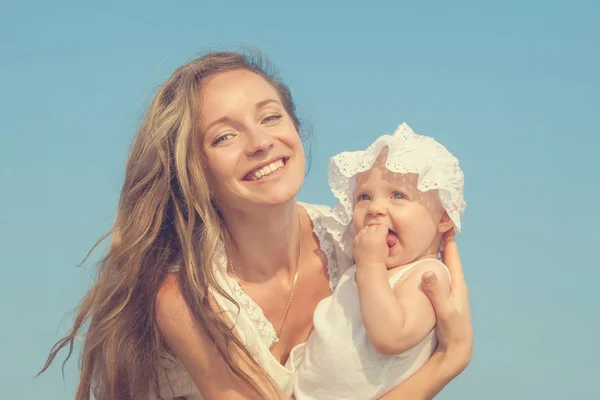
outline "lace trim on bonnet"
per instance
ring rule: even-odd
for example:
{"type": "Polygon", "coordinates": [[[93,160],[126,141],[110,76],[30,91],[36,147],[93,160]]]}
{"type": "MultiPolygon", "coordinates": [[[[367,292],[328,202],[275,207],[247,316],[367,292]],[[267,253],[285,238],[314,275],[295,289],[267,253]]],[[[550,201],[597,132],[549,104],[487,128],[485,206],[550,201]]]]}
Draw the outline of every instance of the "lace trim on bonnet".
{"type": "Polygon", "coordinates": [[[352,245],[355,234],[351,223],[353,215],[354,201],[353,195],[356,185],[356,175],[370,169],[377,159],[382,149],[389,148],[386,163],[387,170],[396,173],[418,173],[418,190],[424,192],[437,189],[441,203],[453,222],[455,233],[459,233],[466,204],[464,200],[464,175],[457,160],[447,149],[432,138],[416,134],[406,123],[401,123],[392,135],[384,135],[380,137],[364,151],[344,152],[333,157],[329,164],[329,185],[338,202],[331,210],[331,216],[326,218],[324,224],[334,239],[338,241],[347,255],[352,256],[352,245]]]}

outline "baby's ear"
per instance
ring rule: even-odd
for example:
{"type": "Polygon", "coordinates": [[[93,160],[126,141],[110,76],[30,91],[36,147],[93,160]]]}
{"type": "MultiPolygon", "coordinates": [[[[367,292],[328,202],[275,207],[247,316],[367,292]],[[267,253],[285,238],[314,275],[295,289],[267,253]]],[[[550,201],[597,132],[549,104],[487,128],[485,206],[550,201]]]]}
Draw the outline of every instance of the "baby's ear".
{"type": "Polygon", "coordinates": [[[453,229],[454,225],[453,222],[445,210],[440,219],[440,221],[438,227],[438,232],[440,233],[444,233],[452,229],[453,229]]]}

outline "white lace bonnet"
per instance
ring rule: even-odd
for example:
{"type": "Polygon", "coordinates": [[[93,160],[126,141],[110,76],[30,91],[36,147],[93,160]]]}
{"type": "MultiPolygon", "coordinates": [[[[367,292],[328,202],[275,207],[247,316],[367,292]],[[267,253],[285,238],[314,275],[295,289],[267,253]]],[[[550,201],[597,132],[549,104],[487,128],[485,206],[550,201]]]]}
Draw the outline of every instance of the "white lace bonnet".
{"type": "Polygon", "coordinates": [[[346,254],[352,257],[352,246],[354,235],[352,222],[354,203],[353,193],[356,185],[356,175],[370,169],[377,159],[382,149],[389,148],[385,167],[393,173],[418,173],[418,190],[424,192],[429,190],[438,189],[439,197],[442,205],[453,222],[455,233],[459,233],[466,204],[464,200],[464,175],[456,158],[443,146],[432,138],[416,134],[406,123],[401,123],[392,135],[382,135],[364,151],[344,152],[332,157],[329,164],[329,185],[338,202],[331,210],[331,215],[325,222],[327,229],[341,245],[346,254]]]}

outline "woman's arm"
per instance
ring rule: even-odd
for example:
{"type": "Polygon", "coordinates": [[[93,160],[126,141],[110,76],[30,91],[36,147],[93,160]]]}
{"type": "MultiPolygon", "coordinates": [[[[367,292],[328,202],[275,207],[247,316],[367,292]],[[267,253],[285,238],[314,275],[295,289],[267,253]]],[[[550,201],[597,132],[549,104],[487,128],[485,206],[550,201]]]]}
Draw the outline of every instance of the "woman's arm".
{"type": "Polygon", "coordinates": [[[469,306],[468,289],[465,281],[458,251],[453,235],[447,235],[444,245],[444,262],[451,273],[450,297],[445,296],[444,291],[434,273],[426,272],[422,277],[422,287],[431,302],[436,314],[436,329],[439,343],[436,351],[427,363],[412,376],[400,385],[380,398],[386,400],[421,400],[433,399],[447,384],[464,370],[471,360],[473,343],[473,333],[469,306]]]}
{"type": "Polygon", "coordinates": [[[408,379],[401,384],[384,395],[379,399],[386,400],[428,400],[432,399],[453,379],[461,372],[452,357],[442,352],[436,351],[424,366],[408,379]]]}
{"type": "MultiPolygon", "coordinates": [[[[251,388],[232,372],[228,365],[220,355],[206,333],[196,325],[181,293],[175,276],[170,275],[164,281],[157,296],[157,324],[160,331],[170,349],[181,362],[205,400],[218,399],[259,399],[258,395],[254,394],[251,388]]],[[[268,399],[288,399],[276,389],[276,385],[269,381],[254,367],[248,361],[244,362],[244,357],[240,357],[241,366],[244,370],[263,391],[268,394],[268,399]]]]}

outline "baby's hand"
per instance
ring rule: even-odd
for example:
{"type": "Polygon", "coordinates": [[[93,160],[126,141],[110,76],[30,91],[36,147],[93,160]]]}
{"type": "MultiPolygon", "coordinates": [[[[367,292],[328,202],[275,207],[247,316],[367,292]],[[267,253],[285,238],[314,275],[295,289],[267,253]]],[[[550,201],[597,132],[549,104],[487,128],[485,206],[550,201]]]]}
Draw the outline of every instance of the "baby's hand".
{"type": "Polygon", "coordinates": [[[377,264],[385,266],[387,258],[389,254],[389,248],[386,242],[386,238],[388,231],[388,227],[378,224],[365,226],[356,236],[354,242],[353,255],[357,265],[365,266],[369,266],[377,264]]]}

